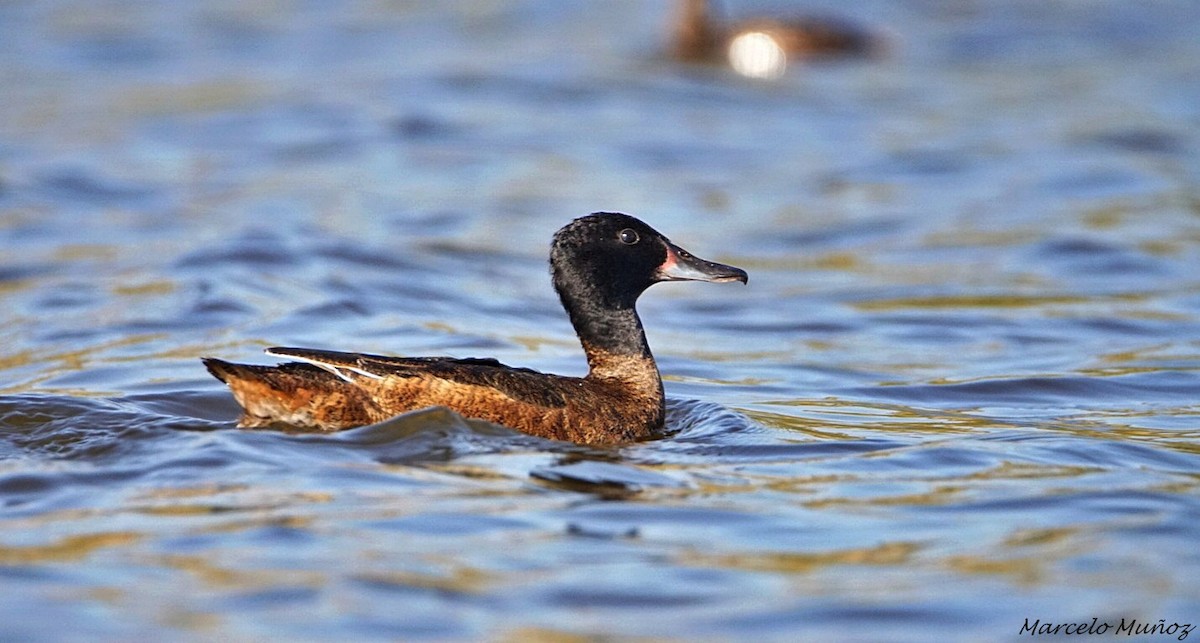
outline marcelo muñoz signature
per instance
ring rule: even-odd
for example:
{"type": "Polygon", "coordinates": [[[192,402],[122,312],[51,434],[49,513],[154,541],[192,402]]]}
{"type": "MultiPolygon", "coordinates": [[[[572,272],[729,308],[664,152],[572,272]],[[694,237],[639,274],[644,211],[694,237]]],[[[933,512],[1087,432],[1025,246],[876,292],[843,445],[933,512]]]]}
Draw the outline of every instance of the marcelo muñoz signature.
{"type": "Polygon", "coordinates": [[[1110,634],[1114,635],[1139,636],[1154,634],[1172,636],[1176,636],[1179,641],[1185,640],[1195,627],[1191,623],[1182,624],[1175,622],[1169,624],[1162,618],[1156,623],[1122,618],[1119,624],[1115,625],[1106,621],[1102,622],[1097,618],[1093,618],[1091,622],[1059,623],[1041,622],[1039,618],[1031,623],[1027,617],[1019,633],[1033,636],[1044,635],[1101,635],[1110,634]]]}

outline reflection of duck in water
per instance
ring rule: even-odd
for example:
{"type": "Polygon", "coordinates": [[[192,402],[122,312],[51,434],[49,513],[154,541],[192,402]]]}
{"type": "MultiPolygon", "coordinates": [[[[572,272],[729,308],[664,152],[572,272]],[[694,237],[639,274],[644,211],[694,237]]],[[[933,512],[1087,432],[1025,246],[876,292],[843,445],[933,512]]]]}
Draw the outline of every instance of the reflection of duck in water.
{"type": "Polygon", "coordinates": [[[572,221],[555,235],[549,256],[553,283],[583,345],[590,368],[586,377],[565,377],[509,367],[491,359],[409,358],[297,348],[271,348],[268,354],[300,360],[275,366],[242,365],[205,357],[209,372],[228,385],[244,410],[240,426],[259,427],[280,424],[335,430],[378,422],[407,411],[432,406],[446,406],[467,417],[486,420],[543,437],[595,444],[616,443],[646,438],[663,425],[665,411],[662,382],[634,306],[642,291],[657,282],[683,280],[717,282],[748,281],[744,270],[696,258],[641,221],[624,214],[598,213],[572,221]]]}
{"type": "Polygon", "coordinates": [[[715,22],[710,15],[707,0],[680,0],[673,32],[672,55],[679,60],[704,63],[728,62],[738,72],[748,76],[770,78],[781,76],[789,61],[812,58],[867,56],[877,52],[880,44],[876,37],[861,28],[839,19],[824,17],[802,17],[785,20],[757,18],[728,25],[715,22]]]}

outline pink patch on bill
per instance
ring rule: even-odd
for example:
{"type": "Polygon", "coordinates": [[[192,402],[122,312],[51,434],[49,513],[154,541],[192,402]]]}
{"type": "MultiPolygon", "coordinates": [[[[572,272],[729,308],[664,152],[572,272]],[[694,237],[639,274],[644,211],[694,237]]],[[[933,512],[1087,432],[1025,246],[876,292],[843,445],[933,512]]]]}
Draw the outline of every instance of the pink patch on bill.
{"type": "Polygon", "coordinates": [[[666,247],[667,256],[663,263],[659,266],[658,270],[660,273],[664,273],[673,269],[676,265],[678,260],[678,256],[670,246],[666,247]]]}

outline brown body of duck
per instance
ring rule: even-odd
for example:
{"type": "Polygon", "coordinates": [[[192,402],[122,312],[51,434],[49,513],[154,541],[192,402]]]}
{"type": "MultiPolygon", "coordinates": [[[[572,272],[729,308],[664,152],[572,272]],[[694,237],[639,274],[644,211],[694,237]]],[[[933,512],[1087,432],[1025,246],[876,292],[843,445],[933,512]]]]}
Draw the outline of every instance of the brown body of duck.
{"type": "Polygon", "coordinates": [[[555,234],[549,259],[553,284],[583,345],[590,371],[583,377],[566,377],[506,366],[493,359],[461,359],[446,357],[399,357],[298,348],[270,348],[268,354],[299,360],[274,366],[236,364],[213,358],[203,358],[210,373],[227,384],[244,410],[240,427],[292,426],[332,431],[375,423],[408,411],[433,406],[445,406],[464,416],[489,421],[538,436],[589,444],[621,443],[650,437],[663,426],[665,393],[634,304],[646,287],[663,280],[748,281],[744,270],[696,258],[635,217],[616,213],[596,213],[573,221],[555,234]]]}
{"type": "Polygon", "coordinates": [[[740,35],[757,32],[771,38],[785,55],[794,59],[867,56],[876,53],[882,48],[879,39],[865,30],[841,19],[819,16],[802,16],[789,19],[756,18],[730,25],[721,24],[711,18],[707,0],[680,0],[672,34],[672,55],[682,61],[712,63],[724,61],[729,46],[740,35]]]}

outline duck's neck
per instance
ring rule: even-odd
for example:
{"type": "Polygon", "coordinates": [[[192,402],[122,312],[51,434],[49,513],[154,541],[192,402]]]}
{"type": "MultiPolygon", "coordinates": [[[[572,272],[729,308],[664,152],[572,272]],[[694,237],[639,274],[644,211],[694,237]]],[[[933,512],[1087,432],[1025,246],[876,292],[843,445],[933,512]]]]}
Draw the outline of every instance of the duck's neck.
{"type": "Polygon", "coordinates": [[[643,327],[634,305],[637,297],[606,297],[595,292],[575,293],[559,288],[560,297],[585,351],[589,366],[588,378],[623,381],[634,387],[648,389],[647,393],[661,396],[662,385],[658,370],[648,345],[643,327]]]}
{"type": "Polygon", "coordinates": [[[616,364],[623,362],[648,362],[653,365],[653,359],[640,319],[632,306],[619,308],[590,306],[569,307],[567,312],[585,350],[589,365],[589,375],[594,376],[606,376],[616,364]]]}
{"type": "Polygon", "coordinates": [[[674,27],[674,53],[676,57],[686,60],[701,60],[709,58],[717,46],[718,37],[717,30],[710,20],[707,0],[679,0],[674,27]]]}

